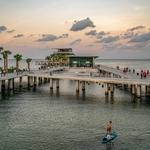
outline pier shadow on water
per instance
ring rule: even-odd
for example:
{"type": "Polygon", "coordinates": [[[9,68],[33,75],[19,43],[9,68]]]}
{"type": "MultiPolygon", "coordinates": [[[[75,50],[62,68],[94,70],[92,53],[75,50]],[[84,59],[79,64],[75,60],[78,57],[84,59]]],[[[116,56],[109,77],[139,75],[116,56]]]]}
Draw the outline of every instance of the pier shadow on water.
{"type": "Polygon", "coordinates": [[[114,96],[110,96],[106,95],[105,98],[105,102],[106,104],[109,103],[113,104],[115,101],[115,100],[114,96]]]}
{"type": "Polygon", "coordinates": [[[107,143],[106,146],[106,150],[115,150],[115,146],[114,143],[107,143]]]}

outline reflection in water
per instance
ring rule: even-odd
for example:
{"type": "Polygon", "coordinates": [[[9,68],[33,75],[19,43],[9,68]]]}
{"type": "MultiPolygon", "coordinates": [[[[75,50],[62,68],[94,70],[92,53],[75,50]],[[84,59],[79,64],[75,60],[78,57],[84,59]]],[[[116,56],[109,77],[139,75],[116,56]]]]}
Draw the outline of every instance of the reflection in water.
{"type": "Polygon", "coordinates": [[[82,100],[85,101],[86,99],[86,97],[85,90],[82,90],[82,100]]]}
{"type": "Polygon", "coordinates": [[[107,95],[105,95],[105,103],[109,103],[109,96],[107,95]]]}
{"type": "Polygon", "coordinates": [[[106,146],[106,150],[114,150],[115,148],[114,147],[114,143],[110,142],[111,143],[107,143],[106,146]]]}
{"type": "Polygon", "coordinates": [[[53,89],[50,88],[50,96],[53,96],[53,89]]]}
{"type": "Polygon", "coordinates": [[[60,91],[58,87],[56,90],[56,97],[59,97],[60,95],[60,91]]]}
{"type": "Polygon", "coordinates": [[[80,93],[78,92],[76,92],[76,99],[79,100],[80,98],[80,93]]]}
{"type": "Polygon", "coordinates": [[[114,95],[108,96],[110,95],[105,95],[105,103],[109,103],[109,101],[112,105],[114,102],[114,98],[115,100],[114,95]]]}
{"type": "Polygon", "coordinates": [[[114,95],[111,95],[110,100],[111,104],[115,103],[114,102],[114,95]]]}
{"type": "MultiPolygon", "coordinates": [[[[136,97],[132,97],[123,91],[116,89],[114,96],[109,95],[105,96],[104,89],[100,89],[99,85],[89,85],[84,92],[82,91],[75,94],[75,83],[66,82],[60,82],[60,89],[50,89],[49,85],[45,86],[45,85],[37,88],[36,92],[33,92],[33,86],[30,91],[22,89],[22,91],[18,90],[15,90],[15,94],[7,94],[0,102],[0,131],[1,135],[0,140],[5,150],[6,149],[10,149],[11,144],[12,150],[19,149],[28,149],[29,145],[34,150],[48,149],[59,150],[64,150],[69,149],[73,150],[90,149],[104,149],[108,150],[127,149],[133,149],[140,150],[140,148],[136,143],[135,135],[139,135],[150,130],[150,121],[149,117],[150,111],[149,107],[150,105],[149,97],[142,97],[139,101],[136,97]],[[114,123],[114,129],[125,139],[122,141],[123,138],[118,138],[115,146],[111,143],[104,145],[99,142],[99,140],[95,140],[94,137],[104,132],[104,127],[101,128],[100,125],[104,125],[108,120],[112,120],[114,123]],[[5,135],[7,135],[8,144],[4,144],[6,143],[5,135]],[[35,148],[31,146],[35,144],[35,148]],[[135,121],[136,123],[136,131],[135,128],[135,121]],[[117,142],[122,143],[117,145],[117,142]],[[142,122],[147,122],[146,124],[142,122]]],[[[143,134],[142,139],[138,144],[142,145],[146,149],[149,145],[149,133],[147,134],[143,134]]]]}

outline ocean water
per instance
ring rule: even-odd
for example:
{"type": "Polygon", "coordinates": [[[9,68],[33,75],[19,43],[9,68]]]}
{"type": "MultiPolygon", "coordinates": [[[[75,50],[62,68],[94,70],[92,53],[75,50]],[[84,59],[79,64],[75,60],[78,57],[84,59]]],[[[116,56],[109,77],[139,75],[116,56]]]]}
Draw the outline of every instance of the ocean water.
{"type": "MultiPolygon", "coordinates": [[[[33,59],[30,64],[32,69],[34,70],[39,69],[37,68],[40,66],[36,65],[36,62],[41,60],[43,59],[33,59]]],[[[20,68],[23,69],[27,69],[27,64],[25,59],[24,59],[20,61],[19,64],[20,68]]],[[[11,66],[16,67],[16,61],[13,59],[9,59],[8,62],[8,67],[13,67],[11,66]]],[[[3,60],[0,60],[0,67],[3,67],[3,60]]]]}
{"type": "MultiPolygon", "coordinates": [[[[10,94],[9,96],[1,97],[0,102],[0,150],[150,150],[150,144],[149,140],[150,136],[150,96],[142,96],[142,98],[138,99],[134,97],[128,92],[120,88],[116,88],[115,91],[114,97],[105,97],[104,90],[101,85],[95,84],[86,85],[86,90],[85,95],[81,93],[77,95],[75,91],[75,83],[72,81],[60,81],[60,87],[59,91],[54,88],[53,94],[49,89],[49,84],[42,85],[42,86],[35,90],[31,89],[30,90],[24,89],[20,90],[16,88],[15,92],[10,94]],[[105,133],[105,129],[106,123],[111,119],[113,123],[113,130],[117,132],[118,138],[114,144],[102,145],[101,140],[105,133]]],[[[129,61],[123,60],[98,60],[96,63],[112,66],[129,67],[134,68],[138,70],[143,69],[150,69],[150,61],[138,60],[133,60],[129,61]]]]}

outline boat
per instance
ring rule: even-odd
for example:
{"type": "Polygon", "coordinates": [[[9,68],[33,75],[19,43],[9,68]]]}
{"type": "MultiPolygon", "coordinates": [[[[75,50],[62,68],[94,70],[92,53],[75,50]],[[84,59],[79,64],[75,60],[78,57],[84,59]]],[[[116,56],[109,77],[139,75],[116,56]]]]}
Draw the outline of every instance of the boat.
{"type": "Polygon", "coordinates": [[[102,138],[101,142],[102,144],[106,144],[110,142],[114,142],[114,141],[117,137],[118,136],[116,132],[112,132],[109,136],[109,134],[107,134],[102,138]]]}

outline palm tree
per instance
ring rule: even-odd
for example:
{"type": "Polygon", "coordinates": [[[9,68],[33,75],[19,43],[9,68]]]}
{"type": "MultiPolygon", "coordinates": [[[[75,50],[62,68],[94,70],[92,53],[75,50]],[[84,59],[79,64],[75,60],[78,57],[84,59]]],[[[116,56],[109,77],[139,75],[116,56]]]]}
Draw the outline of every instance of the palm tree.
{"type": "Polygon", "coordinates": [[[22,55],[20,54],[16,54],[17,55],[14,55],[15,60],[16,58],[16,71],[18,75],[19,67],[19,61],[23,60],[22,59],[22,55]]]}
{"type": "Polygon", "coordinates": [[[1,47],[0,47],[0,52],[5,48],[1,47]]]}
{"type": "Polygon", "coordinates": [[[64,56],[63,54],[62,59],[63,64],[68,65],[69,58],[68,60],[68,58],[65,54],[64,56]]]}
{"type": "Polygon", "coordinates": [[[30,71],[30,64],[32,60],[31,58],[27,58],[26,61],[26,62],[28,66],[28,70],[30,71]]]}
{"type": "Polygon", "coordinates": [[[2,54],[4,61],[4,70],[7,74],[8,72],[8,55],[12,54],[11,53],[11,51],[7,50],[2,50],[1,54],[2,54]]]}
{"type": "Polygon", "coordinates": [[[51,58],[51,56],[47,56],[46,55],[45,60],[48,61],[48,64],[46,65],[50,66],[51,58]]]}

